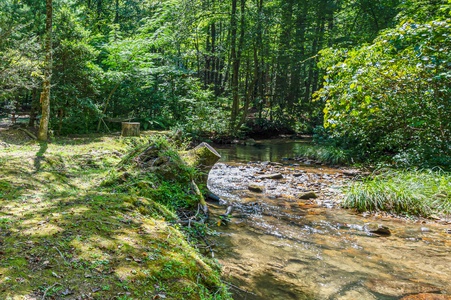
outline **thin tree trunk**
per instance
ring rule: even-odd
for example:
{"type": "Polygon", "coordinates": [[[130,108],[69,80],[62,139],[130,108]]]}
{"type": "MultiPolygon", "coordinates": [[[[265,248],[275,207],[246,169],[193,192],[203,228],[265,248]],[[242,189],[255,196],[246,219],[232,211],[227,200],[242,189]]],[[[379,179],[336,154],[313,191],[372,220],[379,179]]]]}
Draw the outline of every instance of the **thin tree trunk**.
{"type": "MultiPolygon", "coordinates": [[[[106,99],[104,108],[103,112],[103,115],[105,115],[109,102],[112,97],[112,96],[117,89],[119,87],[120,83],[117,83],[113,88],[112,90],[108,96],[107,101],[106,99]]],[[[98,132],[100,129],[101,123],[103,119],[103,116],[102,116],[98,123],[97,130],[98,132]]]]}
{"type": "Polygon", "coordinates": [[[34,127],[36,119],[36,115],[39,108],[39,103],[37,100],[37,89],[35,86],[32,91],[32,98],[30,116],[28,126],[30,127],[34,127]]]}
{"type": "Polygon", "coordinates": [[[40,127],[38,133],[38,140],[42,141],[46,141],[48,138],[48,127],[50,115],[50,98],[51,86],[52,64],[52,29],[53,9],[52,0],[46,0],[46,27],[45,50],[46,54],[45,59],[45,64],[43,86],[43,90],[40,98],[42,109],[42,114],[40,123],[40,127]]]}
{"type": "MultiPolygon", "coordinates": [[[[245,6],[246,0],[240,0],[240,11],[241,15],[240,20],[240,35],[236,52],[235,59],[233,62],[233,66],[232,89],[233,95],[232,118],[232,130],[235,132],[238,128],[236,121],[239,114],[240,105],[239,92],[239,81],[241,60],[241,56],[243,49],[244,42],[245,24],[245,6]]],[[[236,35],[236,29],[235,31],[235,37],[236,35]]],[[[236,2],[236,0],[233,1],[236,2]]]]}

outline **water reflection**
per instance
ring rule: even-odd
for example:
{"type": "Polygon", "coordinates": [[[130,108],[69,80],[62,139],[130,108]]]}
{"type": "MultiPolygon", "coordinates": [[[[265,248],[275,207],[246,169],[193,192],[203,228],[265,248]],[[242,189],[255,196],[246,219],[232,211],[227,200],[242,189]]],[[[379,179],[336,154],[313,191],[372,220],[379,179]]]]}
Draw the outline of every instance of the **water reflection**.
{"type": "Polygon", "coordinates": [[[280,140],[258,141],[253,145],[215,145],[215,147],[222,156],[220,162],[237,162],[260,161],[267,161],[278,162],[285,158],[294,158],[303,146],[310,144],[310,140],[304,139],[306,140],[280,140]]]}

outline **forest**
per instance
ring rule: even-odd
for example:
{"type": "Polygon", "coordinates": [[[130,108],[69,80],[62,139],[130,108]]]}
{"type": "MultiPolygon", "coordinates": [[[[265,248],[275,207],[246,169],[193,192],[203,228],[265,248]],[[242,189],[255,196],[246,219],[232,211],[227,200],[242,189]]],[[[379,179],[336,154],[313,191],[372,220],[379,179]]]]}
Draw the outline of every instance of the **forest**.
{"type": "Polygon", "coordinates": [[[449,247],[451,240],[451,0],[0,0],[0,299],[115,299],[119,300],[150,299],[451,299],[449,247]],[[124,122],[137,123],[142,133],[128,138],[119,133],[124,122]],[[207,164],[202,155],[213,157],[207,164]]]}
{"type": "Polygon", "coordinates": [[[348,149],[356,158],[385,157],[421,163],[426,161],[443,166],[448,165],[450,133],[450,2],[445,0],[417,1],[380,0],[376,1],[334,0],[309,1],[279,0],[184,1],[86,0],[31,1],[5,0],[0,3],[0,101],[3,114],[14,112],[31,112],[30,124],[42,115],[41,93],[48,88],[49,106],[48,126],[54,135],[115,130],[119,120],[133,120],[141,123],[142,129],[177,129],[194,138],[215,139],[245,136],[268,137],[282,133],[313,133],[320,140],[348,149]],[[53,8],[51,15],[46,15],[46,5],[53,8]]]}

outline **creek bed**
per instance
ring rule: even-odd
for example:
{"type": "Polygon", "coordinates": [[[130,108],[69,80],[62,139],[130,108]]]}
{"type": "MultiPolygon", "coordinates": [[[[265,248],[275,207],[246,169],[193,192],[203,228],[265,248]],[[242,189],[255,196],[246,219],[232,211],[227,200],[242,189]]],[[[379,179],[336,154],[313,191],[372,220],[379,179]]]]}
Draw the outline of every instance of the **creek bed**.
{"type": "MultiPolygon", "coordinates": [[[[211,170],[209,178],[209,189],[235,207],[229,225],[214,227],[219,234],[215,241],[217,245],[215,256],[224,267],[224,279],[228,281],[236,299],[399,299],[408,295],[424,293],[451,295],[451,235],[447,232],[451,224],[440,224],[409,221],[377,215],[364,215],[338,208],[342,197],[341,188],[351,181],[344,170],[317,166],[305,166],[283,160],[295,145],[283,144],[282,150],[270,142],[268,147],[260,147],[257,152],[265,153],[261,160],[267,160],[267,155],[271,156],[272,163],[264,162],[245,163],[246,159],[255,160],[256,150],[253,146],[241,146],[239,156],[234,148],[218,149],[224,159],[211,170]],[[375,224],[389,228],[391,235],[383,236],[372,233],[369,228],[375,224]],[[317,198],[305,200],[298,199],[299,194],[308,191],[315,191],[317,198]],[[258,193],[249,191],[248,187],[252,182],[264,186],[264,192],[258,193]],[[283,174],[283,179],[262,179],[262,175],[276,172],[283,174]]],[[[212,209],[212,213],[218,216],[224,212],[224,207],[212,209]]]]}

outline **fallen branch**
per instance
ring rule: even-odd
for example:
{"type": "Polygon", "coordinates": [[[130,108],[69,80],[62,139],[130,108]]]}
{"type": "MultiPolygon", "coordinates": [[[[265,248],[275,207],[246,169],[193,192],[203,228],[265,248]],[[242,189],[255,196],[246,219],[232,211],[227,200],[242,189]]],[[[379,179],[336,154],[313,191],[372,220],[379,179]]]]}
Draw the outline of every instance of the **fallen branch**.
{"type": "Polygon", "coordinates": [[[37,137],[35,135],[26,129],[22,128],[18,128],[18,130],[22,131],[27,134],[27,135],[33,139],[35,139],[36,141],[37,137]]]}
{"type": "Polygon", "coordinates": [[[221,216],[225,217],[229,217],[229,216],[233,211],[234,207],[231,205],[230,204],[227,208],[225,213],[220,215],[221,216]]]}
{"type": "Polygon", "coordinates": [[[204,214],[205,214],[207,219],[208,219],[208,207],[204,197],[203,196],[193,179],[191,182],[191,188],[195,195],[197,195],[199,199],[199,203],[202,209],[204,214]]]}
{"type": "Polygon", "coordinates": [[[49,290],[50,290],[54,287],[58,285],[62,286],[61,284],[57,282],[58,283],[56,283],[49,287],[45,290],[43,295],[42,300],[45,300],[45,298],[49,290]]]}

